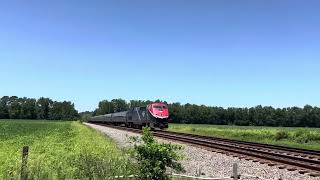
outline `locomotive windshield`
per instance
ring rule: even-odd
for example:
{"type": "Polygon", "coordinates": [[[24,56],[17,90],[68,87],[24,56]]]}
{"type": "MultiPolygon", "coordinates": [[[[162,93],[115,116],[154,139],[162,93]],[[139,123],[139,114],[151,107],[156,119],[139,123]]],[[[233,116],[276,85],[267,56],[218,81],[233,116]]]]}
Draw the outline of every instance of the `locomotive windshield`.
{"type": "Polygon", "coordinates": [[[162,109],[167,109],[167,107],[165,106],[153,106],[153,108],[162,109]]]}

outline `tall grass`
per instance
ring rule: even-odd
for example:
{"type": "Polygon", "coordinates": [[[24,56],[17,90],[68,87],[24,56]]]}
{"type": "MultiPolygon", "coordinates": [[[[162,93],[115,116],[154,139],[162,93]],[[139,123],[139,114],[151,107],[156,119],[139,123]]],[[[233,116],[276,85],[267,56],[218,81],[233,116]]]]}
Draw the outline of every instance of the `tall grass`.
{"type": "Polygon", "coordinates": [[[88,128],[77,122],[43,121],[0,120],[0,179],[19,179],[20,174],[21,154],[22,147],[26,145],[29,146],[28,173],[28,179],[111,179],[115,176],[120,175],[127,175],[135,172],[134,166],[130,161],[126,153],[118,149],[114,142],[96,131],[88,128]]]}
{"type": "Polygon", "coordinates": [[[169,128],[168,130],[172,131],[189,133],[203,135],[234,139],[248,141],[264,143],[294,147],[307,149],[320,150],[320,128],[295,128],[273,127],[262,127],[240,126],[212,125],[186,124],[169,124],[169,128]]]}

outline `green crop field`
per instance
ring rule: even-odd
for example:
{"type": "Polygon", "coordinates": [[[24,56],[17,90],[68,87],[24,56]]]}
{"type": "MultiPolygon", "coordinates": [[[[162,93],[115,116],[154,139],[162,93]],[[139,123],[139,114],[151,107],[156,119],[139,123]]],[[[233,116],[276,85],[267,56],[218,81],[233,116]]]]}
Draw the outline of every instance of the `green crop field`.
{"type": "Polygon", "coordinates": [[[21,151],[23,146],[29,146],[28,171],[28,179],[110,179],[117,175],[127,175],[133,173],[134,169],[126,153],[118,149],[114,142],[98,132],[83,125],[78,122],[47,121],[23,120],[0,120],[0,179],[19,179],[20,175],[21,159],[21,151]]]}
{"type": "Polygon", "coordinates": [[[181,132],[188,133],[211,136],[240,140],[256,142],[287,146],[307,149],[320,150],[320,128],[296,128],[274,127],[262,127],[240,126],[212,125],[187,124],[169,124],[169,131],[181,132]]]}

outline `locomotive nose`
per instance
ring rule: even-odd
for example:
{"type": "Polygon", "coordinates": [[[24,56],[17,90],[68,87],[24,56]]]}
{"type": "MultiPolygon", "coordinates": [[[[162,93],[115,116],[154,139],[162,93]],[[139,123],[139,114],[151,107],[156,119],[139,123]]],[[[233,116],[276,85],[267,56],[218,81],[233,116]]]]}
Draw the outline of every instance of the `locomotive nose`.
{"type": "Polygon", "coordinates": [[[152,114],[157,118],[166,118],[168,115],[168,109],[166,105],[160,104],[155,104],[150,107],[151,111],[152,114]]]}

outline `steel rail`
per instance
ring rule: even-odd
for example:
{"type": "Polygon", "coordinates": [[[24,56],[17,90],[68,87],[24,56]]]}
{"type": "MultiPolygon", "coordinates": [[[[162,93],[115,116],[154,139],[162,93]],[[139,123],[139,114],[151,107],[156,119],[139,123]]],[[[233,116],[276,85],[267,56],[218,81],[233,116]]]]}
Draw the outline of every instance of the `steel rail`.
{"type": "MultiPolygon", "coordinates": [[[[319,156],[318,158],[320,158],[320,151],[314,150],[310,150],[298,148],[289,147],[276,145],[260,143],[251,142],[238,140],[229,139],[221,138],[210,136],[206,136],[193,134],[185,133],[170,131],[162,131],[165,132],[173,134],[178,134],[186,136],[190,136],[197,137],[214,140],[218,141],[231,142],[239,144],[248,145],[266,148],[275,150],[282,150],[287,151],[304,154],[306,155],[310,155],[319,156]]],[[[316,156],[315,158],[317,158],[316,156]]]]}
{"type": "MultiPolygon", "coordinates": [[[[314,176],[320,176],[320,156],[317,155],[318,151],[311,151],[302,149],[292,148],[288,148],[283,146],[279,146],[241,141],[219,138],[212,137],[208,136],[203,136],[191,134],[180,133],[168,131],[152,131],[153,135],[161,138],[173,140],[195,145],[206,148],[215,149],[221,150],[225,152],[238,154],[253,157],[287,165],[295,167],[296,170],[300,169],[300,172],[309,172],[310,169],[315,172],[314,176]]],[[[141,129],[134,129],[125,127],[115,126],[103,124],[98,124],[100,125],[107,126],[113,128],[129,131],[137,133],[142,133],[141,129]]]]}
{"type": "Polygon", "coordinates": [[[216,149],[220,149],[226,151],[245,155],[273,161],[296,166],[320,172],[320,161],[312,159],[306,158],[301,157],[289,156],[286,154],[277,153],[259,150],[258,150],[251,148],[247,148],[239,146],[232,144],[226,144],[228,143],[222,144],[223,143],[197,138],[186,137],[179,135],[173,135],[164,133],[154,132],[155,137],[160,137],[168,139],[176,140],[188,143],[216,149]]]}

